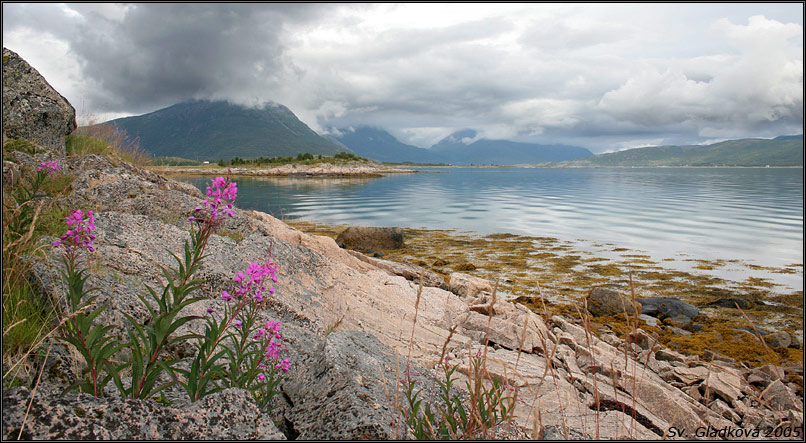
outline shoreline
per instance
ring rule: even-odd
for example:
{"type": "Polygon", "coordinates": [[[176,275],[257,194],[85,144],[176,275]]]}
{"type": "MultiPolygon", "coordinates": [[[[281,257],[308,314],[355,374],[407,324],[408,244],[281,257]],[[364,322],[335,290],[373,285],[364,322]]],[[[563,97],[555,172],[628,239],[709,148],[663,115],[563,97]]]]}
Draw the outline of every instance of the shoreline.
{"type": "MultiPolygon", "coordinates": [[[[403,228],[406,247],[398,250],[383,250],[385,260],[418,266],[439,275],[448,282],[450,273],[459,272],[498,283],[505,299],[524,304],[537,312],[547,306],[551,313],[578,318],[584,300],[593,287],[603,286],[628,295],[633,291],[638,298],[661,296],[675,298],[697,306],[700,311],[696,323],[703,325],[701,331],[682,331],[678,328],[664,329],[640,319],[641,326],[659,333],[663,344],[684,353],[695,355],[709,348],[707,343],[727,339],[725,324],[737,328],[757,328],[766,333],[784,331],[803,343],[803,291],[795,289],[775,293],[771,284],[763,278],[750,276],[746,281],[727,280],[708,275],[706,271],[725,266],[742,266],[756,275],[760,272],[803,273],[803,264],[796,264],[781,268],[758,269],[737,260],[692,260],[692,269],[688,271],[672,269],[667,260],[655,261],[637,251],[612,245],[611,252],[619,254],[608,258],[590,251],[579,249],[575,243],[548,237],[533,237],[511,234],[480,234],[447,230],[403,228]],[[733,299],[742,300],[746,305],[741,314],[736,309],[722,307],[714,303],[733,299]]],[[[282,220],[288,225],[309,234],[329,236],[335,240],[338,234],[349,226],[306,221],[282,220]]],[[[724,352],[738,361],[751,362],[758,356],[748,349],[738,348],[724,352]]],[[[780,355],[785,361],[802,361],[802,350],[790,349],[787,355],[780,355]]],[[[614,324],[624,319],[606,317],[591,319],[602,324],[614,324]]],[[[734,337],[744,337],[745,331],[735,330],[734,337]]]]}
{"type": "Polygon", "coordinates": [[[360,164],[352,163],[341,165],[336,165],[328,163],[322,163],[313,165],[297,164],[287,164],[279,166],[267,167],[222,167],[218,166],[200,167],[194,166],[190,167],[184,166],[156,166],[149,169],[159,174],[201,176],[229,175],[235,177],[382,177],[389,174],[419,173],[415,170],[379,166],[375,164],[360,164]]]}

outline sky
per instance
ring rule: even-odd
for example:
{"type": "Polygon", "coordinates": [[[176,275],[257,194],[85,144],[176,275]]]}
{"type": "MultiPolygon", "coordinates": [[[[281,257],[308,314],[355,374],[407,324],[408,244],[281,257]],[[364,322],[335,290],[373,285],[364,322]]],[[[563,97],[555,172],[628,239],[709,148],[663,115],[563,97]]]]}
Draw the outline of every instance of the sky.
{"type": "Polygon", "coordinates": [[[190,99],[226,100],[251,107],[280,102],[319,134],[331,134],[364,124],[384,129],[405,143],[427,148],[460,129],[476,129],[478,138],[583,146],[597,153],[636,147],[671,144],[701,144],[746,137],[770,137],[803,133],[803,3],[594,3],[405,3],[283,3],[3,3],[3,46],[19,54],[76,107],[79,124],[147,113],[190,99]]]}

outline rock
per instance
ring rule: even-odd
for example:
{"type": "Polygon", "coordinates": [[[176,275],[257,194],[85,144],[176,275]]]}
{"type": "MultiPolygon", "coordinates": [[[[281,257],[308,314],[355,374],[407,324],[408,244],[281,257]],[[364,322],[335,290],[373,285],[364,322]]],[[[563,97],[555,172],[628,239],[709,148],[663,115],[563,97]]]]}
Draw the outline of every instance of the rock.
{"type": "Polygon", "coordinates": [[[440,267],[445,266],[449,264],[447,261],[440,259],[438,259],[431,265],[435,267],[440,267]]]}
{"type": "Polygon", "coordinates": [[[675,351],[671,350],[667,348],[663,348],[658,350],[655,354],[655,358],[660,361],[684,362],[686,360],[685,356],[675,351]]]}
{"type": "Polygon", "coordinates": [[[773,348],[778,347],[786,348],[790,346],[792,342],[791,337],[786,331],[780,331],[776,332],[773,332],[765,336],[764,338],[768,345],[773,348]]]}
{"type": "Polygon", "coordinates": [[[677,317],[683,316],[689,319],[683,323],[691,322],[689,320],[699,314],[699,310],[695,306],[674,298],[668,297],[649,297],[635,299],[641,304],[643,313],[652,316],[662,319],[667,318],[673,319],[677,322],[683,321],[677,317]]]}
{"type": "Polygon", "coordinates": [[[645,331],[639,328],[634,331],[630,332],[630,337],[633,343],[636,343],[641,349],[651,350],[658,342],[657,338],[653,337],[645,331]]]}
{"type": "Polygon", "coordinates": [[[741,417],[732,410],[729,405],[719,399],[715,399],[708,408],[725,418],[732,421],[734,423],[738,423],[741,421],[741,417]]]}
{"type": "Polygon", "coordinates": [[[478,295],[482,292],[492,292],[493,289],[491,283],[487,280],[472,276],[464,273],[455,272],[450,275],[449,287],[451,292],[461,297],[470,298],[476,297],[478,295]]]}
{"type": "Polygon", "coordinates": [[[364,262],[372,264],[394,275],[398,275],[419,285],[422,276],[424,286],[429,287],[437,287],[446,290],[450,288],[442,276],[419,266],[411,264],[395,262],[388,260],[384,260],[368,257],[356,251],[347,251],[348,253],[364,262]]]}
{"type": "MultiPolygon", "coordinates": [[[[338,331],[328,335],[323,342],[316,345],[313,337],[308,334],[301,336],[311,349],[294,363],[294,370],[289,372],[290,380],[283,389],[292,405],[284,412],[285,417],[293,423],[299,439],[344,440],[387,440],[395,437],[392,425],[392,414],[386,401],[386,389],[394,390],[395,370],[396,365],[395,358],[376,338],[361,331],[338,331]],[[385,387],[381,373],[391,385],[385,387]]],[[[424,374],[417,370],[419,385],[434,384],[432,380],[426,380],[424,374]]],[[[400,365],[405,369],[405,362],[401,360],[400,365]]]]}
{"type": "Polygon", "coordinates": [[[13,186],[16,183],[20,176],[20,167],[15,163],[8,161],[4,160],[3,162],[2,183],[3,187],[13,186]]]}
{"type": "Polygon", "coordinates": [[[477,269],[475,265],[471,263],[464,263],[457,265],[454,269],[457,271],[472,271],[477,269]]]}
{"type": "Polygon", "coordinates": [[[784,411],[795,410],[803,412],[803,404],[802,400],[798,399],[792,391],[788,388],[779,380],[775,380],[762,392],[761,399],[769,404],[770,408],[775,411],[784,411]]]}
{"type": "Polygon", "coordinates": [[[398,249],[404,247],[404,238],[403,231],[399,228],[367,227],[349,227],[337,236],[336,241],[344,244],[347,249],[357,250],[362,251],[384,249],[398,249]]]}
{"type": "Polygon", "coordinates": [[[16,439],[25,419],[25,427],[20,435],[22,439],[45,440],[241,440],[249,439],[264,440],[285,439],[268,415],[260,412],[248,391],[241,389],[228,389],[205,397],[199,401],[182,407],[165,406],[152,400],[139,400],[116,398],[100,398],[85,394],[68,394],[64,396],[50,394],[47,387],[40,386],[28,411],[31,393],[25,386],[3,390],[2,407],[3,439],[16,439]]]}
{"type": "Polygon", "coordinates": [[[744,309],[748,309],[748,304],[745,300],[738,298],[724,298],[713,302],[709,303],[709,306],[716,306],[735,309],[738,303],[739,308],[744,309]]]}
{"type": "Polygon", "coordinates": [[[703,357],[704,361],[713,362],[718,363],[723,366],[734,367],[732,368],[739,367],[735,359],[715,353],[709,350],[705,350],[703,353],[703,357]]]}
{"type": "Polygon", "coordinates": [[[724,368],[720,371],[713,367],[708,373],[703,385],[705,386],[705,397],[712,401],[717,395],[726,401],[732,404],[744,395],[742,391],[753,392],[743,377],[733,370],[724,368]]]}
{"type": "Polygon", "coordinates": [[[386,254],[384,252],[380,251],[373,253],[373,257],[377,258],[381,258],[385,257],[386,254]]]}
{"type": "Polygon", "coordinates": [[[638,305],[634,306],[632,300],[621,294],[615,291],[600,287],[596,287],[588,294],[588,309],[592,316],[608,316],[617,315],[626,312],[631,316],[641,314],[641,307],[638,305]]]}
{"type": "Polygon", "coordinates": [[[639,319],[644,320],[647,324],[651,326],[658,327],[658,322],[657,318],[644,314],[640,314],[638,317],[639,319]]]}
{"type": "Polygon", "coordinates": [[[687,385],[694,385],[694,384],[704,380],[708,377],[710,371],[706,367],[700,366],[695,367],[676,367],[672,370],[671,375],[675,379],[687,385]]]}
{"type": "Polygon", "coordinates": [[[47,82],[36,69],[32,67],[16,53],[3,47],[3,119],[3,133],[7,138],[28,140],[44,146],[61,157],[65,154],[64,137],[76,129],[75,110],[72,105],[47,82]]]}
{"type": "Polygon", "coordinates": [[[785,372],[784,368],[774,365],[768,364],[757,368],[752,371],[754,373],[760,373],[766,375],[769,380],[775,380],[786,381],[787,378],[785,372]]]}

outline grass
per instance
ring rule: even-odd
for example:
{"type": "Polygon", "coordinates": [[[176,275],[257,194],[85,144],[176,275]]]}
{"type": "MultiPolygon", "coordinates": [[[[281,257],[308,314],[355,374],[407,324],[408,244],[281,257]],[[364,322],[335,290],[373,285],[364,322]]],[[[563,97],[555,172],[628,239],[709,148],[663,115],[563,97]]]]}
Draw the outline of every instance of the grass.
{"type": "Polygon", "coordinates": [[[68,155],[75,156],[80,156],[93,154],[107,156],[125,161],[141,167],[150,166],[154,164],[153,156],[140,148],[138,140],[128,138],[125,131],[119,130],[111,125],[91,125],[77,128],[74,132],[66,137],[66,150],[68,155]]]}

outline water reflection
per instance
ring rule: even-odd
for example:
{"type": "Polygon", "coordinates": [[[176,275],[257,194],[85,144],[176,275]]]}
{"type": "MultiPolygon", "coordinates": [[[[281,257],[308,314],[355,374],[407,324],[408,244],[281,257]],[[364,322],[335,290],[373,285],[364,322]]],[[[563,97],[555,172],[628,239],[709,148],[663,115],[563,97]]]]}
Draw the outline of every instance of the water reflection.
{"type": "MultiPolygon", "coordinates": [[[[765,266],[782,266],[803,261],[803,169],[749,168],[510,169],[468,169],[441,169],[439,174],[405,174],[376,178],[296,178],[274,177],[239,179],[238,206],[268,212],[283,218],[298,218],[328,223],[460,230],[482,233],[505,232],[535,236],[551,236],[566,240],[583,239],[642,250],[659,259],[684,254],[703,259],[739,259],[765,266]]],[[[210,179],[184,178],[203,189],[210,179]]]]}

